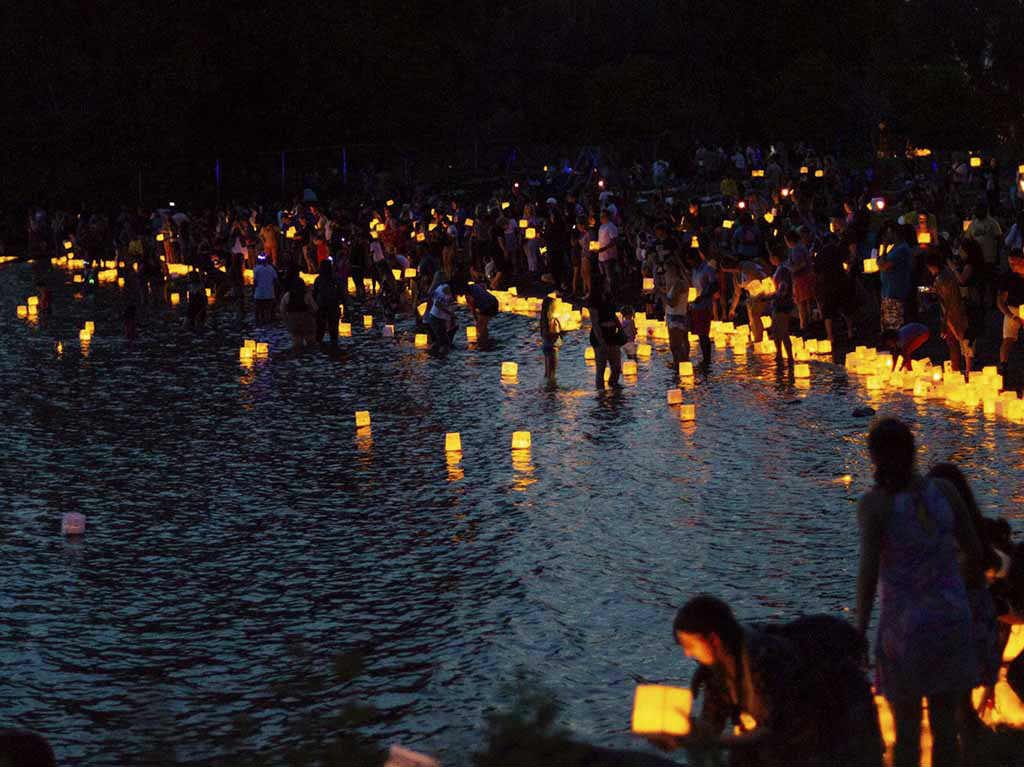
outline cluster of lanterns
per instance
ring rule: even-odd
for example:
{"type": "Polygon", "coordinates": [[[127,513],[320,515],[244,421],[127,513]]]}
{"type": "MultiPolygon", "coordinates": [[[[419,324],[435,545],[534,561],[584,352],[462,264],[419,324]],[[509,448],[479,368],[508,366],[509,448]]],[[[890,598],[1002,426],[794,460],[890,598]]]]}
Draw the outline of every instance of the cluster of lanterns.
{"type": "Polygon", "coordinates": [[[269,346],[267,342],[258,342],[254,339],[244,339],[243,345],[239,350],[239,358],[241,363],[246,364],[251,364],[258,359],[267,359],[269,356],[269,346]]]}
{"type": "Polygon", "coordinates": [[[38,318],[39,306],[39,297],[34,295],[28,297],[25,304],[16,306],[16,314],[19,319],[26,319],[33,321],[38,318]]]}
{"type": "Polygon", "coordinates": [[[1003,380],[994,366],[988,366],[966,378],[962,373],[952,371],[949,361],[940,366],[934,365],[928,360],[912,360],[910,371],[893,369],[892,355],[859,345],[855,350],[847,355],[845,366],[848,372],[863,377],[862,381],[869,394],[884,391],[899,391],[911,393],[915,399],[938,401],[952,407],[964,407],[973,412],[980,406],[986,416],[999,415],[1014,423],[1024,423],[1024,400],[1018,398],[1016,391],[1002,391],[1003,380]]]}

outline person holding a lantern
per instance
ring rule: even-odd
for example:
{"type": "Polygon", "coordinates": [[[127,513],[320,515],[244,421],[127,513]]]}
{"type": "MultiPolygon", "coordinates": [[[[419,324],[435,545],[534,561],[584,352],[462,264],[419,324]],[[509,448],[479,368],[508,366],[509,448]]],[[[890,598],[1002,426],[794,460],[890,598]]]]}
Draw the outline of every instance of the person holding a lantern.
{"type": "Polygon", "coordinates": [[[869,686],[859,665],[864,646],[852,626],[834,616],[808,616],[787,624],[754,625],[740,624],[727,604],[712,596],[701,595],[690,600],[677,612],[673,625],[674,639],[685,655],[699,664],[691,685],[694,695],[704,695],[700,716],[690,719],[690,734],[679,737],[656,735],[649,738],[662,749],[669,750],[684,746],[697,751],[729,750],[729,765],[755,764],[881,766],[882,742],[869,686]]]}

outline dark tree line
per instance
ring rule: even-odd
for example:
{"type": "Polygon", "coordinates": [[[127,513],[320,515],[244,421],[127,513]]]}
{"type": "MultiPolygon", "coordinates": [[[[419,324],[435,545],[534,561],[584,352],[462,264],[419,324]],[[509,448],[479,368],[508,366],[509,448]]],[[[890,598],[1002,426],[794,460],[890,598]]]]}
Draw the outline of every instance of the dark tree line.
{"type": "Polygon", "coordinates": [[[807,0],[512,0],[505,5],[453,0],[447,3],[365,0],[255,3],[225,0],[200,8],[184,2],[16,2],[5,10],[4,102],[0,122],[6,153],[5,196],[49,194],[57,185],[80,192],[125,180],[127,170],[146,163],[209,162],[213,157],[346,142],[403,143],[487,141],[600,143],[655,138],[684,147],[696,140],[727,144],[735,140],[806,139],[828,150],[853,152],[868,149],[872,127],[885,118],[894,134],[937,148],[986,147],[1017,141],[1024,113],[1024,0],[865,0],[827,5],[807,0]]]}

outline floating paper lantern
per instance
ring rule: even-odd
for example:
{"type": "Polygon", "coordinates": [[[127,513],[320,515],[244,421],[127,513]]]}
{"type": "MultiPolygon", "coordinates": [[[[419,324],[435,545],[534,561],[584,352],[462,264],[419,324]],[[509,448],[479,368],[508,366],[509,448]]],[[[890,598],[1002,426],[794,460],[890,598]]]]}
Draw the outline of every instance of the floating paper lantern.
{"type": "Polygon", "coordinates": [[[584,356],[586,362],[591,362],[595,361],[595,349],[591,346],[586,346],[584,356]]]}
{"type": "Polygon", "coordinates": [[[640,359],[650,359],[652,352],[652,347],[648,344],[644,344],[642,343],[637,345],[637,357],[640,359]]]}
{"type": "Polygon", "coordinates": [[[809,170],[808,166],[800,166],[799,171],[800,175],[807,175],[809,171],[809,170]]]}
{"type": "Polygon", "coordinates": [[[824,340],[819,340],[817,346],[817,354],[822,355],[832,354],[832,348],[831,341],[826,339],[824,340]]]}
{"type": "Polygon", "coordinates": [[[817,169],[813,175],[817,178],[822,178],[824,175],[824,171],[821,169],[817,169]]]}
{"type": "Polygon", "coordinates": [[[91,332],[87,329],[82,329],[79,333],[79,337],[80,341],[85,342],[90,341],[92,336],[91,332]]]}
{"type": "Polygon", "coordinates": [[[866,274],[877,273],[879,269],[877,258],[866,258],[863,262],[863,272],[866,274]]]}
{"type": "Polygon", "coordinates": [[[626,360],[623,361],[621,370],[624,377],[633,377],[637,376],[637,362],[634,360],[626,360]]]}
{"type": "Polygon", "coordinates": [[[445,450],[447,453],[460,452],[462,448],[461,443],[461,437],[459,432],[448,432],[445,437],[445,450]]]}
{"type": "Polygon", "coordinates": [[[536,229],[532,227],[528,227],[525,231],[525,238],[528,240],[532,240],[536,239],[537,234],[536,229]]]}
{"type": "Polygon", "coordinates": [[[374,320],[371,315],[364,315],[363,322],[364,328],[369,329],[373,328],[374,320]]]}
{"type": "Polygon", "coordinates": [[[465,227],[469,228],[473,228],[475,221],[471,218],[467,218],[464,222],[465,227]]]}
{"type": "Polygon", "coordinates": [[[517,363],[509,361],[505,361],[501,363],[501,377],[507,379],[513,379],[517,377],[518,367],[517,363]]]}
{"type": "Polygon", "coordinates": [[[682,390],[677,388],[669,389],[666,396],[668,405],[673,406],[682,404],[683,394],[682,390]]]}
{"type": "Polygon", "coordinates": [[[654,290],[654,279],[651,277],[644,277],[643,280],[643,290],[648,292],[654,290]]]}
{"type": "Polygon", "coordinates": [[[688,378],[693,377],[694,373],[693,363],[689,361],[684,361],[679,363],[678,368],[678,373],[681,378],[688,378]]]}
{"type": "Polygon", "coordinates": [[[530,449],[531,445],[531,433],[528,431],[513,431],[511,446],[513,450],[523,450],[530,449]]]}
{"type": "Polygon", "coordinates": [[[172,293],[170,297],[172,307],[173,306],[178,306],[180,303],[181,297],[179,293],[172,293]]]}
{"type": "Polygon", "coordinates": [[[474,326],[467,326],[465,330],[466,336],[466,340],[471,343],[477,341],[477,328],[474,326]]]}
{"type": "Polygon", "coordinates": [[[339,336],[346,337],[350,337],[352,334],[352,328],[351,323],[345,322],[339,322],[338,328],[339,336]]]}
{"type": "Polygon", "coordinates": [[[657,685],[640,685],[636,688],[632,718],[632,732],[644,735],[659,735],[684,736],[690,733],[690,722],[689,718],[692,705],[692,692],[688,689],[657,685]]]}
{"type": "Polygon", "coordinates": [[[63,515],[61,525],[61,533],[67,536],[84,534],[86,527],[86,518],[83,514],[76,512],[68,512],[63,515]]]}
{"type": "Polygon", "coordinates": [[[357,428],[365,428],[371,426],[371,419],[369,411],[355,411],[354,418],[355,416],[355,424],[357,428]]]}
{"type": "Polygon", "coordinates": [[[696,420],[695,404],[689,403],[691,404],[680,404],[679,417],[681,421],[692,421],[696,420]]]}
{"type": "Polygon", "coordinates": [[[266,342],[260,342],[256,344],[256,352],[257,356],[264,357],[268,356],[269,352],[269,344],[266,342]]]}
{"type": "Polygon", "coordinates": [[[804,379],[809,378],[810,372],[809,365],[805,363],[799,363],[794,366],[794,377],[804,379]]]}
{"type": "Polygon", "coordinates": [[[427,348],[429,345],[429,339],[427,334],[421,333],[415,334],[414,342],[415,348],[427,348]]]}
{"type": "Polygon", "coordinates": [[[18,305],[16,308],[16,313],[18,318],[22,318],[23,319],[27,317],[28,313],[28,307],[25,305],[18,305]]]}
{"type": "Polygon", "coordinates": [[[982,158],[978,157],[970,157],[970,168],[977,168],[981,167],[982,163],[982,158]]]}

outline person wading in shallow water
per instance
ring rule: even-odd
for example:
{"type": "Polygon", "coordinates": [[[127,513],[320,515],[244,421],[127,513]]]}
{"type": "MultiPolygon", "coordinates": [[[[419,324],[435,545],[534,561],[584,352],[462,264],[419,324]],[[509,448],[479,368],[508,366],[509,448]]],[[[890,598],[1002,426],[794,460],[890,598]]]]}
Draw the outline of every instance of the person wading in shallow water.
{"type": "Polygon", "coordinates": [[[971,644],[971,612],[957,554],[964,558],[966,570],[974,572],[980,565],[981,547],[969,513],[953,485],[940,478],[922,478],[916,470],[914,438],[909,428],[897,419],[883,419],[872,428],[868,438],[868,449],[875,468],[875,487],[862,497],[858,510],[860,529],[860,561],[857,585],[857,623],[860,634],[867,637],[876,589],[880,591],[880,614],[875,648],[877,687],[891,705],[896,731],[893,767],[919,765],[922,698],[927,698],[933,745],[933,762],[937,766],[958,764],[956,709],[978,677],[977,659],[971,644]]]}

